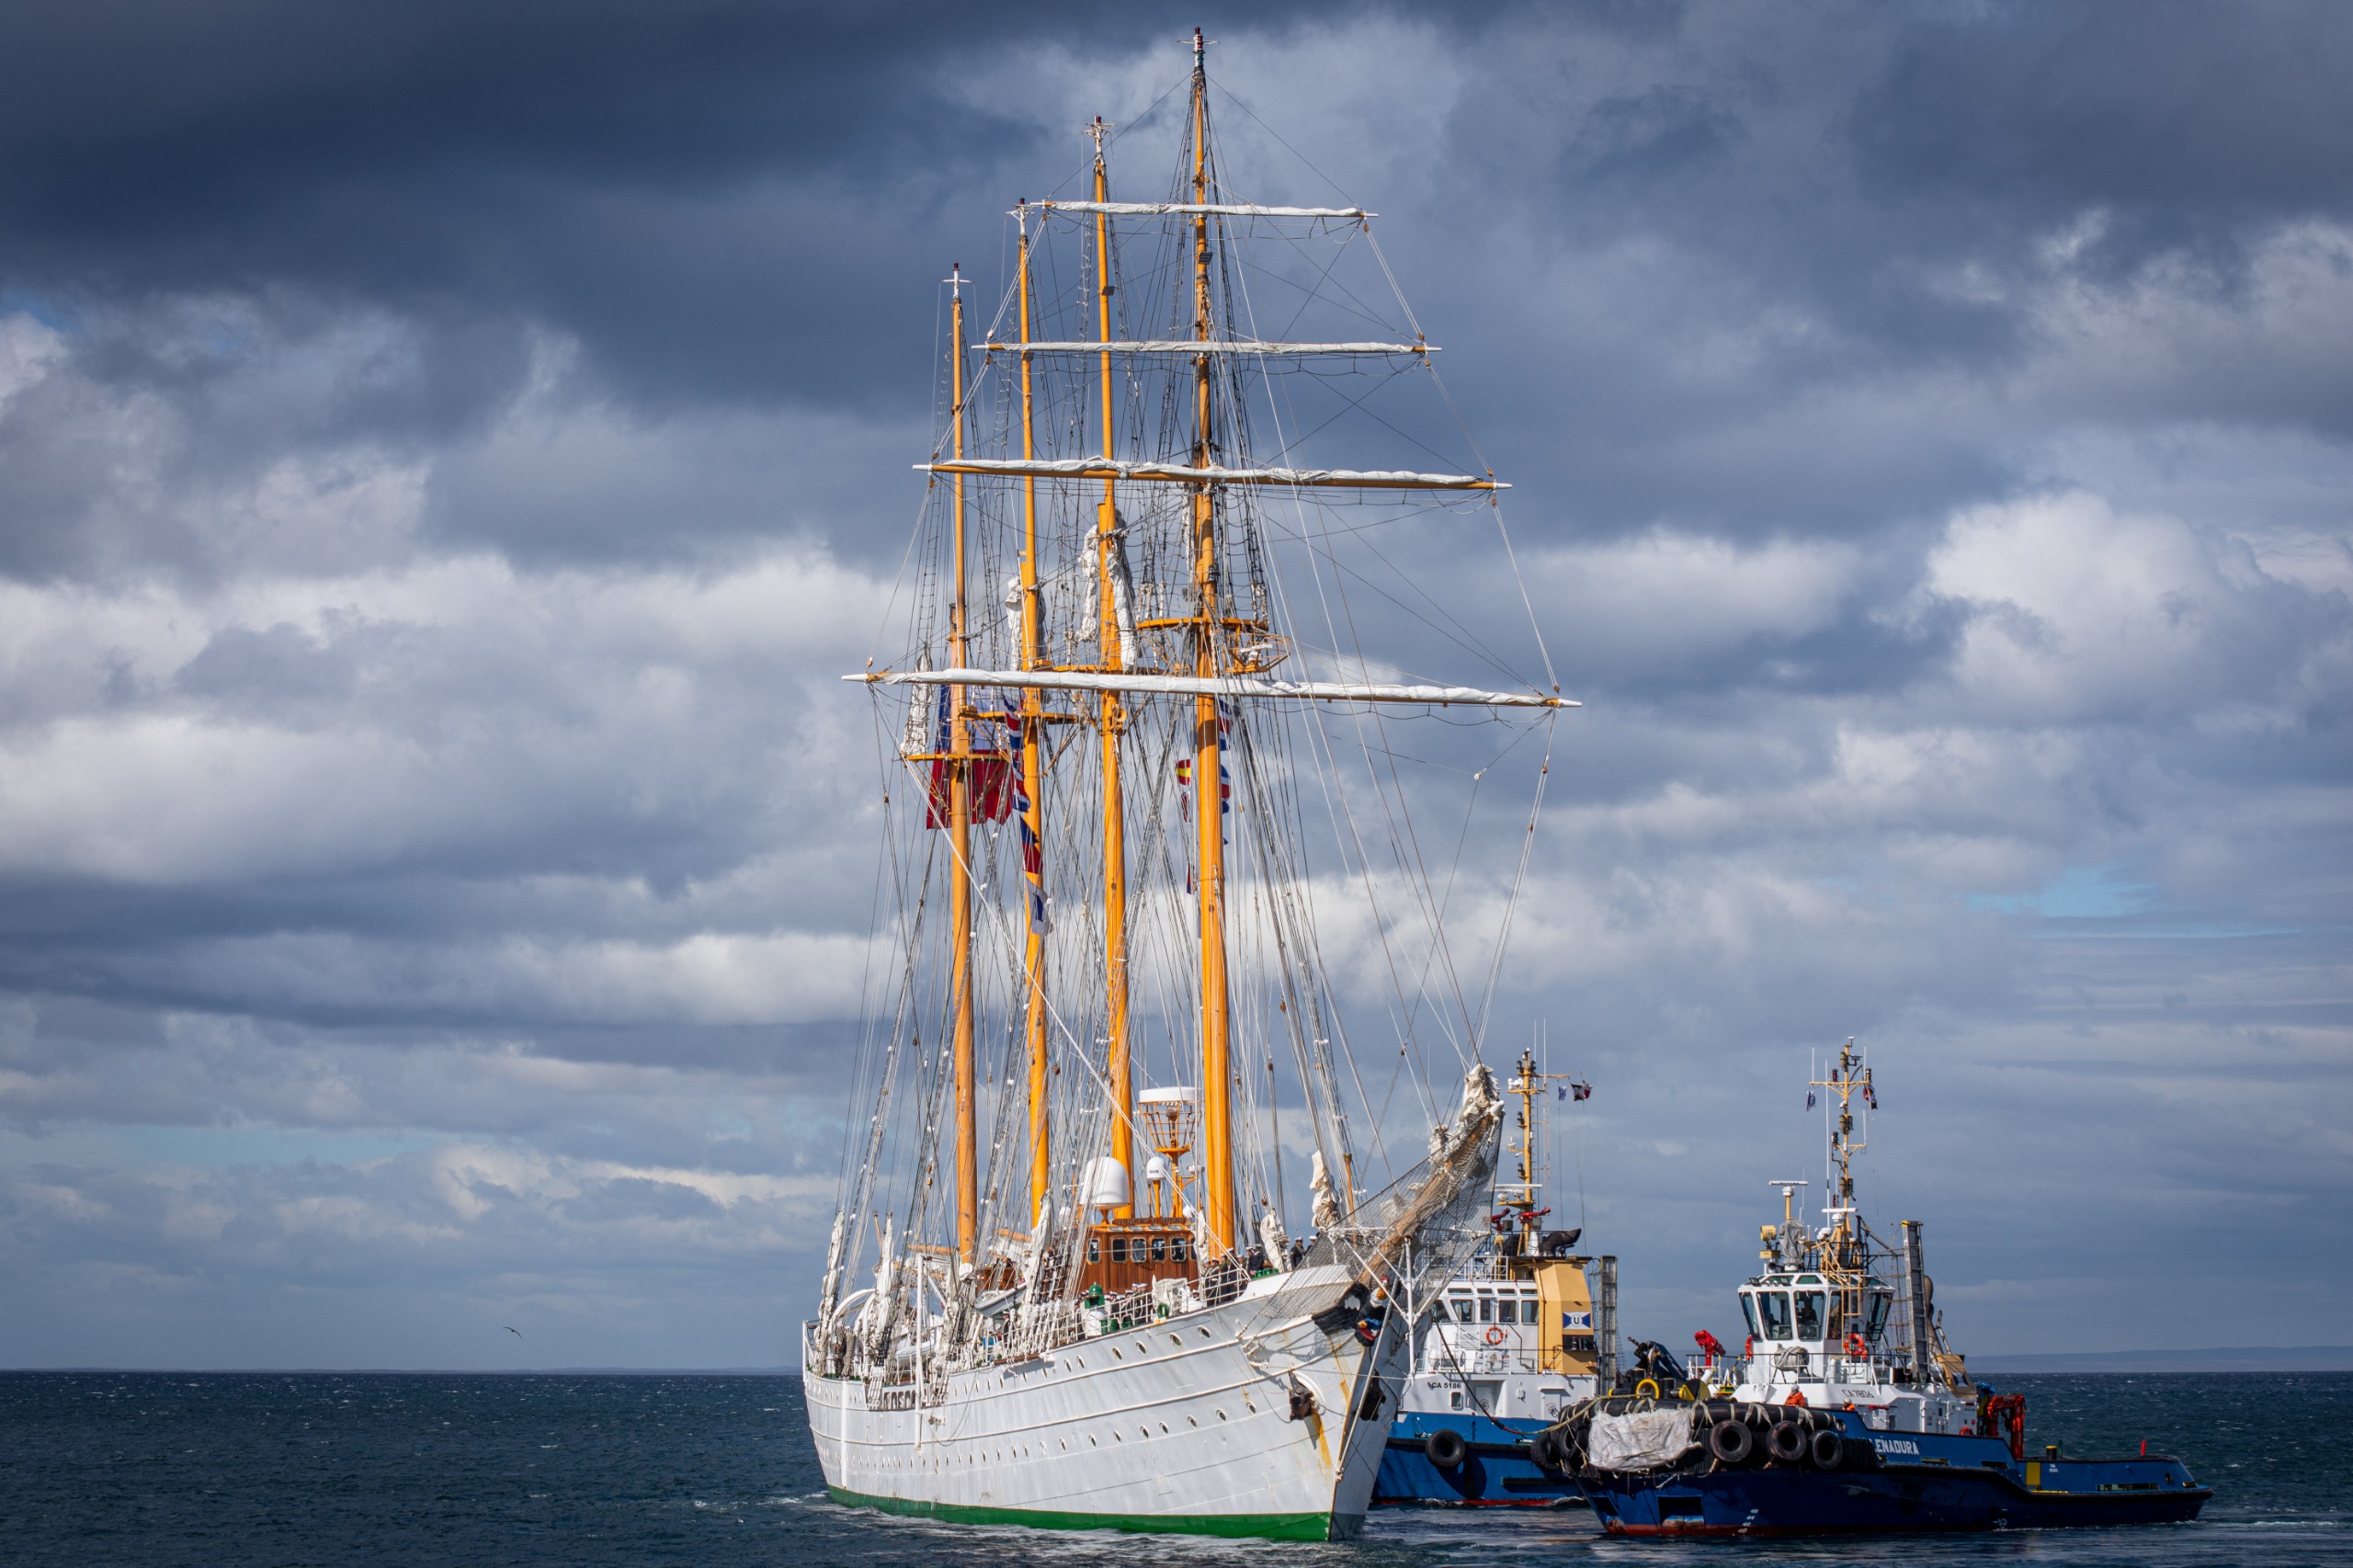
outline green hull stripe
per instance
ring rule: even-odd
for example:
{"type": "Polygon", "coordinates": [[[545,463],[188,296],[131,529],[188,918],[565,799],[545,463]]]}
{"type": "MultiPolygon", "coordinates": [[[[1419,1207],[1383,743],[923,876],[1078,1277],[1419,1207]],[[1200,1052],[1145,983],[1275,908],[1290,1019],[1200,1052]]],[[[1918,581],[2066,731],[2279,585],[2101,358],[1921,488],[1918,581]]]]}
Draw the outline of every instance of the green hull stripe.
{"type": "Polygon", "coordinates": [[[976,1524],[1006,1524],[1043,1528],[1120,1530],[1321,1541],[1330,1538],[1330,1517],[1323,1513],[1205,1515],[1108,1515],[968,1506],[869,1495],[829,1485],[830,1497],[844,1506],[870,1507],[889,1513],[976,1524]]]}

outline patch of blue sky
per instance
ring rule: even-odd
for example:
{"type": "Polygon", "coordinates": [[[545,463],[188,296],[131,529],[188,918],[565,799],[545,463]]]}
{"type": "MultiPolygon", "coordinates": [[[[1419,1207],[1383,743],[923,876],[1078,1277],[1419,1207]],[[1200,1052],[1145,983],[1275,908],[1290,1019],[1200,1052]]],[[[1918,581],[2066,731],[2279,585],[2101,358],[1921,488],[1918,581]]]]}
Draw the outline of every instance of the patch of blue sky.
{"type": "Polygon", "coordinates": [[[82,315],[66,305],[19,287],[0,288],[0,318],[14,315],[28,316],[44,327],[64,335],[80,335],[87,331],[82,315]]]}
{"type": "Polygon", "coordinates": [[[2049,919],[2113,919],[2147,913],[2155,907],[2158,891],[2154,885],[2128,881],[2118,867],[2069,867],[2037,892],[2023,894],[1975,894],[1966,900],[1970,908],[2016,914],[2036,914],[2049,919]]]}
{"type": "Polygon", "coordinates": [[[2059,926],[2042,934],[2052,937],[2091,936],[2179,939],[2224,939],[2300,935],[2300,928],[2216,923],[2160,902],[2160,890],[2154,884],[2131,881],[2120,866],[2071,866],[2038,892],[2027,894],[1976,894],[1965,901],[1972,909],[2037,915],[2049,922],[2103,922],[2097,930],[2059,926]]]}
{"type": "Polygon", "coordinates": [[[415,1131],[341,1131],[254,1125],[214,1127],[132,1125],[115,1127],[60,1127],[36,1133],[15,1130],[0,1131],[0,1167],[17,1168],[46,1165],[97,1166],[172,1165],[205,1168],[316,1164],[352,1166],[428,1149],[447,1141],[444,1136],[415,1131]]]}

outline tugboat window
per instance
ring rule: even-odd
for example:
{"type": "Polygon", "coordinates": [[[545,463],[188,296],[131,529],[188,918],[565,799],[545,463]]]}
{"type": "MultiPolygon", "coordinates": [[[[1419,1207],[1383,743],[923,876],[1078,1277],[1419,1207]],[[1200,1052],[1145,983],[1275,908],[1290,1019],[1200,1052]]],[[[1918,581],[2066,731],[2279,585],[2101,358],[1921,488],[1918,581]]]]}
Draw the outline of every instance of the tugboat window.
{"type": "Polygon", "coordinates": [[[1869,1340],[1875,1342],[1881,1339],[1893,1298],[1883,1294],[1873,1294],[1869,1298],[1866,1335],[1869,1340]]]}
{"type": "Polygon", "coordinates": [[[1497,1322],[1501,1324],[1511,1324],[1516,1322],[1516,1302],[1511,1299],[1506,1298],[1498,1302],[1497,1314],[1497,1322]]]}
{"type": "Polygon", "coordinates": [[[1743,1293],[1739,1299],[1746,1322],[1747,1334],[1753,1336],[1758,1335],[1759,1332],[1755,1299],[1750,1294],[1743,1293]]]}
{"type": "Polygon", "coordinates": [[[1792,1336],[1789,1294],[1783,1291],[1765,1291],[1756,1293],[1756,1299],[1763,1322],[1764,1337],[1768,1340],[1787,1340],[1792,1336]]]}
{"type": "Polygon", "coordinates": [[[1482,1296],[1479,1300],[1479,1322],[1487,1323],[1494,1321],[1494,1310],[1495,1304],[1493,1297],[1482,1296]]]}
{"type": "Polygon", "coordinates": [[[1824,1306],[1824,1293],[1818,1291],[1798,1291],[1795,1296],[1797,1338],[1803,1340],[1815,1340],[1822,1338],[1824,1306]]]}

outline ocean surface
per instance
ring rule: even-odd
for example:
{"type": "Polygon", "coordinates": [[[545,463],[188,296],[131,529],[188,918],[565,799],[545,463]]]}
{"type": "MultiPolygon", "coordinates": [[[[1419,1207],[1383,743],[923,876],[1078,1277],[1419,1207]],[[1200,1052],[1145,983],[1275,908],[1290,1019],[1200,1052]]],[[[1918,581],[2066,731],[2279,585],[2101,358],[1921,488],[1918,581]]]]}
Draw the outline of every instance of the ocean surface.
{"type": "Polygon", "coordinates": [[[2084,1454],[2171,1451],[2218,1492],[2196,1525],[1853,1542],[1609,1542],[1582,1508],[1475,1515],[1446,1510],[1378,1510],[1359,1542],[1318,1546],[941,1526],[841,1508],[825,1500],[807,1434],[798,1380],[790,1377],[634,1375],[215,1374],[0,1372],[0,1561],[13,1565],[688,1564],[869,1565],[961,1563],[1374,1568],[1553,1562],[1872,1562],[2063,1565],[2331,1565],[2353,1563],[2353,1374],[2017,1375],[1988,1380],[2029,1397],[2029,1438],[2084,1454]]]}

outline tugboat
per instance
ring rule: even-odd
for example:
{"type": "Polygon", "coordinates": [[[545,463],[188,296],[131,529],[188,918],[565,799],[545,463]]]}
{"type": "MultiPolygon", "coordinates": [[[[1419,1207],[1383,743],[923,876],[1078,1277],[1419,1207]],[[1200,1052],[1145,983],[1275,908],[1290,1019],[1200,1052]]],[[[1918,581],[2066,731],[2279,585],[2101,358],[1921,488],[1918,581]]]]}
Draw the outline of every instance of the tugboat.
{"type": "Polygon", "coordinates": [[[1544,1230],[1550,1209],[1539,1206],[1540,1108],[1549,1097],[1586,1099],[1591,1086],[1567,1074],[1540,1074],[1533,1052],[1524,1051],[1505,1093],[1520,1100],[1506,1154],[1517,1157],[1518,1179],[1495,1184],[1491,1241],[1435,1300],[1414,1303],[1412,1358],[1374,1488],[1374,1505],[1584,1506],[1576,1482],[1555,1464],[1540,1463],[1532,1447],[1559,1417],[1613,1385],[1617,1258],[1576,1256],[1580,1229],[1544,1230]]]}
{"type": "Polygon", "coordinates": [[[2153,1454],[2105,1460],[2063,1455],[2054,1443],[2029,1458],[2023,1397],[1973,1383],[1946,1341],[1923,1266],[1920,1223],[1904,1221],[1892,1248],[1864,1223],[1853,1195],[1854,1101],[1877,1108],[1870,1069],[1848,1040],[1826,1078],[1812,1082],[1838,1101],[1830,1143],[1831,1189],[1819,1230],[1803,1224],[1796,1195],[1806,1183],[1782,1180],[1783,1218],[1761,1228],[1763,1269],[1738,1289],[1750,1338],[1741,1357],[1712,1351],[1677,1389],[1652,1383],[1597,1400],[1554,1424],[1545,1451],[1566,1461],[1609,1535],[1646,1537],[1891,1532],[2123,1525],[2192,1520],[2211,1495],[2177,1458],[2153,1454]]]}

